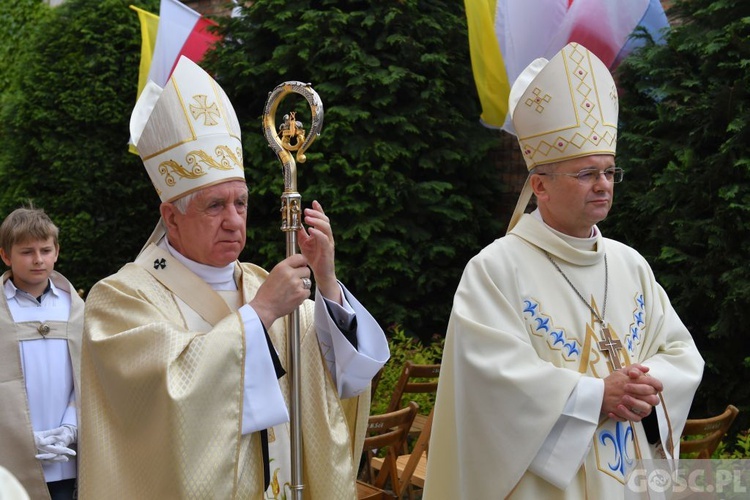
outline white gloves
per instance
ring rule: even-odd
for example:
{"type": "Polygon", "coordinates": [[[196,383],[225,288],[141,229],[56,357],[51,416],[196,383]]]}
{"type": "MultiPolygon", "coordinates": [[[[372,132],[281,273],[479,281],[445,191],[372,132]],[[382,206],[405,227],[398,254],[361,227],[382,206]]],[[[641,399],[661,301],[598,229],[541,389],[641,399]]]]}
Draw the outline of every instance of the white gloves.
{"type": "Polygon", "coordinates": [[[37,448],[41,453],[36,455],[37,460],[48,462],[67,462],[71,456],[75,456],[76,452],[68,447],[77,441],[77,427],[67,424],[57,428],[38,432],[34,432],[35,443],[37,448]]]}

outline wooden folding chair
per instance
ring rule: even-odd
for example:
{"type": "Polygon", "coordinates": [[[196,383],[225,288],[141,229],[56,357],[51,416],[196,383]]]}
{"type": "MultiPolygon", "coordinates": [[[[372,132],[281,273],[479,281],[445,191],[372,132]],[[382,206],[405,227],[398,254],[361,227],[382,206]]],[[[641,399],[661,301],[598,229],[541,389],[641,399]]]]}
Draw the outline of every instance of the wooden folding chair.
{"type": "Polygon", "coordinates": [[[381,368],[376,374],[371,381],[371,397],[375,398],[374,397],[376,393],[378,386],[384,372],[385,367],[381,367],[381,368]]]}
{"type": "Polygon", "coordinates": [[[682,433],[680,443],[680,455],[687,455],[698,454],[693,458],[702,459],[710,459],[712,455],[740,411],[730,403],[722,414],[713,417],[701,419],[688,419],[682,433]]]}
{"type": "Polygon", "coordinates": [[[395,411],[370,416],[368,420],[368,429],[363,448],[366,458],[363,474],[366,480],[360,478],[357,482],[358,500],[395,499],[401,489],[399,477],[396,467],[396,462],[399,451],[404,447],[410,428],[418,411],[418,405],[412,401],[407,407],[395,411]],[[381,451],[385,452],[380,468],[376,471],[371,464],[375,455],[381,451]],[[390,486],[390,490],[385,489],[390,486]]]}
{"type": "MultiPolygon", "coordinates": [[[[425,481],[430,436],[434,410],[429,413],[426,419],[424,427],[417,440],[411,453],[401,455],[396,458],[396,469],[399,477],[400,489],[397,493],[400,500],[408,490],[408,497],[410,500],[414,498],[413,486],[423,490],[425,481]]],[[[371,461],[372,467],[379,470],[382,466],[384,460],[375,456],[371,461]]]]}
{"type": "MultiPolygon", "coordinates": [[[[393,411],[402,407],[402,402],[405,396],[411,394],[436,394],[441,364],[416,364],[411,361],[406,361],[403,367],[402,372],[393,392],[387,411],[393,411]]],[[[422,432],[428,415],[418,414],[410,430],[410,434],[414,435],[418,435],[422,432]]]]}

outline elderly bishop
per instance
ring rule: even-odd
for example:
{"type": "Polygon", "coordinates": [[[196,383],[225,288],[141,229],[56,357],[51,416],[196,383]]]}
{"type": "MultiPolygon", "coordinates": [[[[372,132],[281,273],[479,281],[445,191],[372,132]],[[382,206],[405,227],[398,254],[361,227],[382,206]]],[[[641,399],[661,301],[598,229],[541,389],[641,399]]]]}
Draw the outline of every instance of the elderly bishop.
{"type": "Polygon", "coordinates": [[[297,232],[300,252],[281,261],[270,271],[237,260],[246,243],[246,217],[250,207],[244,173],[240,129],[233,107],[220,86],[202,69],[183,56],[163,90],[150,82],[137,103],[131,119],[131,135],[161,201],[158,226],[137,259],[95,285],[88,296],[84,321],[80,496],[83,500],[108,498],[151,499],[180,498],[260,499],[289,497],[290,463],[287,358],[287,315],[298,309],[300,321],[301,412],[305,498],[354,498],[358,463],[369,409],[369,382],[389,357],[387,341],[376,321],[336,277],[331,222],[317,201],[304,211],[305,226],[297,232]],[[313,276],[316,284],[314,300],[309,300],[313,276]]]}

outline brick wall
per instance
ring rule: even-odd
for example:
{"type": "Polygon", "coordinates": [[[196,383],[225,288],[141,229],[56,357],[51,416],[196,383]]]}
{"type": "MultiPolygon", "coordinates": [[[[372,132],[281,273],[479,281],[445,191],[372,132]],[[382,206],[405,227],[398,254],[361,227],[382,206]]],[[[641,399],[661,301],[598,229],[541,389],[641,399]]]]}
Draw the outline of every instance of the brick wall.
{"type": "Polygon", "coordinates": [[[231,0],[183,0],[183,3],[205,16],[213,16],[230,15],[232,9],[231,0]]]}
{"type": "MultiPolygon", "coordinates": [[[[204,15],[228,15],[231,11],[231,5],[228,6],[232,0],[182,0],[183,3],[204,15]]],[[[674,2],[673,0],[661,0],[661,3],[665,10],[672,6],[674,2]]],[[[45,0],[52,5],[55,5],[63,2],[65,0],[45,0]]]]}
{"type": "Polygon", "coordinates": [[[498,217],[503,221],[508,221],[513,212],[519,195],[529,174],[516,137],[504,131],[497,131],[497,147],[490,152],[489,159],[489,164],[496,167],[498,175],[498,180],[503,189],[502,193],[498,202],[498,217]]]}

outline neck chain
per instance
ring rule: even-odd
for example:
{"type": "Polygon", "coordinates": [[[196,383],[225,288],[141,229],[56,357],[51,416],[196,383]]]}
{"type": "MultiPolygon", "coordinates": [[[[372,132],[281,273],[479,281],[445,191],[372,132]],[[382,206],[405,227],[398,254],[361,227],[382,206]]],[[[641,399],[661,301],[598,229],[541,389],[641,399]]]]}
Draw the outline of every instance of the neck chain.
{"type": "Polygon", "coordinates": [[[604,253],[605,277],[605,283],[603,304],[601,317],[597,312],[573,284],[547,251],[543,251],[545,255],[577,295],[591,311],[603,328],[607,327],[606,323],[604,319],[606,312],[608,289],[608,272],[607,257],[604,253]]]}
{"type": "Polygon", "coordinates": [[[622,366],[620,362],[618,351],[623,348],[622,343],[618,340],[612,337],[604,318],[606,313],[606,307],[608,291],[608,269],[606,253],[604,254],[605,276],[605,283],[604,296],[601,317],[589,302],[582,295],[559,266],[552,258],[548,252],[544,251],[545,255],[577,295],[587,306],[600,324],[603,340],[598,343],[599,349],[608,355],[613,369],[620,369],[622,366]]]}

